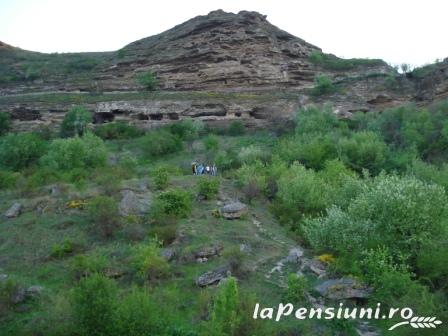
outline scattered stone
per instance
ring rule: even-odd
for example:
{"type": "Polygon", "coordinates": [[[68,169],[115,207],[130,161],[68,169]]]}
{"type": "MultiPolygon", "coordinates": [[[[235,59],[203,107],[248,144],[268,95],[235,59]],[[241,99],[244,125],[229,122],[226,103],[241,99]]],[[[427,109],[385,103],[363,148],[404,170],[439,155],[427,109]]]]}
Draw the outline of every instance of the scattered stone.
{"type": "Polygon", "coordinates": [[[357,281],[353,279],[347,278],[343,278],[339,279],[331,279],[326,281],[315,287],[315,290],[323,296],[327,298],[336,300],[351,299],[364,299],[369,297],[372,291],[368,286],[357,281]]]}
{"type": "Polygon", "coordinates": [[[14,203],[13,203],[11,207],[4,213],[5,217],[9,218],[13,218],[19,216],[21,212],[22,207],[21,203],[16,202],[14,203]]]}
{"type": "Polygon", "coordinates": [[[236,201],[228,204],[220,208],[221,215],[225,218],[228,219],[238,219],[240,218],[247,213],[248,210],[246,205],[245,204],[238,201],[236,201]]]}
{"type": "Polygon", "coordinates": [[[146,193],[141,195],[137,195],[134,191],[130,190],[122,190],[122,198],[119,205],[119,212],[121,216],[136,215],[140,215],[144,214],[148,212],[152,203],[152,198],[150,194],[146,193]]]}
{"type": "Polygon", "coordinates": [[[197,258],[196,261],[198,263],[204,263],[208,261],[208,258],[197,258]]]}
{"type": "Polygon", "coordinates": [[[44,290],[44,286],[34,285],[29,287],[28,287],[25,292],[26,297],[34,298],[39,296],[42,292],[44,290]]]}
{"type": "Polygon", "coordinates": [[[14,295],[13,296],[11,300],[11,303],[16,304],[23,303],[26,299],[26,292],[24,288],[18,288],[14,295]]]}
{"type": "Polygon", "coordinates": [[[196,285],[203,287],[216,284],[230,275],[230,269],[228,265],[224,265],[213,270],[207,272],[201,275],[196,281],[196,285]]]}
{"type": "Polygon", "coordinates": [[[253,250],[252,249],[249,245],[245,244],[240,244],[240,251],[245,253],[249,253],[253,250]]]}
{"type": "Polygon", "coordinates": [[[292,248],[289,252],[288,256],[284,259],[284,262],[291,263],[299,263],[301,257],[302,257],[304,253],[303,250],[299,247],[295,247],[297,248],[292,248]]]}
{"type": "Polygon", "coordinates": [[[326,271],[327,265],[322,262],[318,260],[314,259],[313,259],[309,262],[308,266],[310,270],[314,273],[320,278],[325,277],[326,275],[326,271]]]}
{"type": "Polygon", "coordinates": [[[172,248],[163,248],[161,252],[161,256],[167,260],[168,261],[170,261],[174,259],[176,255],[176,251],[172,248]]]}

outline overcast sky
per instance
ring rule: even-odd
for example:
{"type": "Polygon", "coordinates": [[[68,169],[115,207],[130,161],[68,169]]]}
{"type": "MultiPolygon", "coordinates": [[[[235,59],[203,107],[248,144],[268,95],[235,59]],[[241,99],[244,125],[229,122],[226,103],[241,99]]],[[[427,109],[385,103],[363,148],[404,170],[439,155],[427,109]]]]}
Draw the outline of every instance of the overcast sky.
{"type": "Polygon", "coordinates": [[[354,57],[381,58],[392,64],[408,63],[416,66],[433,62],[438,58],[448,57],[448,1],[444,0],[407,1],[397,0],[326,0],[294,0],[290,1],[278,0],[180,0],[176,1],[164,0],[121,0],[0,0],[0,41],[28,50],[47,52],[106,51],[116,50],[135,40],[162,32],[197,15],[203,15],[218,8],[235,13],[241,10],[254,10],[266,15],[271,23],[321,48],[326,52],[342,57],[354,57]]]}

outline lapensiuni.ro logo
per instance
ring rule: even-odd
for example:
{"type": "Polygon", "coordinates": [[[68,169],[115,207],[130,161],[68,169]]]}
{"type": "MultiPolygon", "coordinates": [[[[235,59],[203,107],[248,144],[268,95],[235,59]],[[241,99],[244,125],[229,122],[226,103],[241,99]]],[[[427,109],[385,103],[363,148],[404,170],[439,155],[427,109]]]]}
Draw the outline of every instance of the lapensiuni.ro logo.
{"type": "Polygon", "coordinates": [[[293,304],[289,303],[285,304],[281,303],[276,307],[266,307],[262,308],[258,302],[254,308],[253,319],[268,319],[278,321],[285,317],[292,316],[299,320],[310,319],[322,319],[326,320],[337,319],[365,319],[369,320],[390,319],[394,319],[401,318],[403,321],[396,323],[389,328],[390,331],[400,326],[408,325],[413,328],[435,328],[442,323],[437,317],[427,316],[414,316],[413,310],[407,307],[403,308],[389,308],[386,313],[381,310],[381,303],[377,303],[376,308],[354,307],[344,307],[344,303],[340,303],[338,307],[324,307],[312,308],[300,307],[296,309],[293,304]]]}

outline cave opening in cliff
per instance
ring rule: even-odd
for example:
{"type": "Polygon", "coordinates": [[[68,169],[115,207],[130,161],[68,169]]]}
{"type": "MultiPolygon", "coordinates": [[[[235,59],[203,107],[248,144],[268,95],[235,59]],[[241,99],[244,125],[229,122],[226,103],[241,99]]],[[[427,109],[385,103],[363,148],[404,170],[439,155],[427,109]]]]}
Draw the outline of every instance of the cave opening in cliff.
{"type": "Polygon", "coordinates": [[[110,122],[114,121],[115,117],[113,113],[109,112],[97,112],[94,114],[93,123],[96,124],[101,124],[110,122]]]}
{"type": "Polygon", "coordinates": [[[150,117],[151,120],[162,120],[163,118],[163,114],[161,113],[154,113],[156,114],[151,114],[150,117]]]}

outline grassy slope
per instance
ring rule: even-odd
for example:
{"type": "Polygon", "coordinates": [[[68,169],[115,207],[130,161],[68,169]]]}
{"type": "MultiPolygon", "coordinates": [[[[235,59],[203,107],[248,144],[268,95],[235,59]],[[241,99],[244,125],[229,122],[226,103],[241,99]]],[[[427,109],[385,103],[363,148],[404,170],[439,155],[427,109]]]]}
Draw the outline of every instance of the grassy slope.
{"type": "MultiPolygon", "coordinates": [[[[108,267],[113,270],[129,270],[131,249],[137,243],[127,240],[120,231],[114,239],[104,240],[93,233],[84,210],[69,210],[64,206],[69,199],[87,198],[99,192],[93,183],[80,191],[71,185],[61,196],[50,198],[45,190],[40,192],[32,198],[23,198],[15,192],[3,193],[0,198],[0,213],[4,212],[13,201],[19,199],[24,205],[24,212],[16,219],[3,219],[0,228],[0,265],[2,273],[6,273],[28,286],[36,284],[46,287],[45,294],[39,303],[30,303],[30,309],[24,312],[15,312],[2,321],[3,327],[0,335],[16,333],[26,325],[47,314],[47,310],[59,300],[66,300],[69,290],[75,283],[70,267],[73,256],[56,259],[49,257],[53,244],[62,243],[65,238],[69,238],[82,246],[78,253],[97,253],[106,257],[108,261],[108,267]],[[37,203],[36,197],[51,200],[52,206],[42,215],[33,209],[37,203]]],[[[278,282],[278,278],[266,279],[265,274],[296,244],[287,235],[286,229],[280,226],[268,211],[266,203],[256,202],[251,205],[248,217],[240,220],[231,221],[215,218],[212,214],[212,210],[218,207],[216,200],[195,202],[192,217],[180,221],[179,230],[186,234],[186,242],[182,243],[181,250],[186,251],[213,243],[221,243],[224,247],[224,251],[240,244],[248,244],[252,249],[245,258],[245,265],[251,270],[240,281],[241,288],[249,290],[264,304],[277,304],[282,301],[284,290],[274,283],[278,282]],[[254,215],[261,222],[264,232],[254,225],[252,219],[254,215]]],[[[203,273],[225,263],[225,257],[221,256],[204,263],[178,263],[173,265],[174,276],[153,288],[156,295],[163,293],[175,293],[177,305],[169,308],[169,313],[178,310],[184,318],[186,323],[191,324],[198,320],[202,304],[201,298],[209,296],[215,288],[201,289],[194,284],[195,279],[203,273]]],[[[172,164],[187,168],[192,156],[199,158],[206,156],[205,150],[194,149],[151,163],[142,160],[139,168],[141,177],[145,177],[150,167],[160,162],[172,164]]],[[[193,192],[198,178],[190,175],[182,175],[172,179],[171,186],[184,188],[193,192]]],[[[231,198],[239,196],[231,179],[223,179],[220,193],[231,198]]],[[[246,144],[257,140],[247,137],[221,138],[222,149],[237,143],[246,144]]],[[[116,152],[136,148],[133,141],[109,142],[110,149],[116,152]]],[[[133,279],[129,274],[118,280],[122,288],[129,288],[133,279]]]]}

